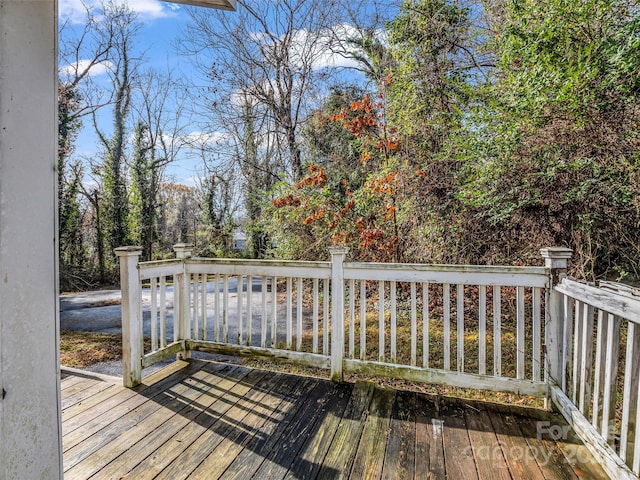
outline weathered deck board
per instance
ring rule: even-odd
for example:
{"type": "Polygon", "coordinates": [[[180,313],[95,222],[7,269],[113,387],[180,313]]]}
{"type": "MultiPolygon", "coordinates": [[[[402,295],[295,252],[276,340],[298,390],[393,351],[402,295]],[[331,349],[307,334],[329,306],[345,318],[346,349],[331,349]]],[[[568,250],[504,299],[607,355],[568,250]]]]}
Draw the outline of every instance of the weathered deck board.
{"type": "Polygon", "coordinates": [[[86,380],[85,377],[79,376],[68,375],[64,375],[61,379],[61,387],[60,387],[63,392],[67,390],[71,387],[86,380]]]}
{"type": "Polygon", "coordinates": [[[290,423],[282,422],[282,427],[268,435],[263,435],[245,449],[232,463],[221,478],[230,479],[259,478],[283,478],[291,465],[303,443],[303,439],[308,435],[324,408],[325,404],[335,396],[335,391],[327,392],[326,386],[320,382],[316,382],[300,409],[290,423]]]}
{"type": "Polygon", "coordinates": [[[548,412],[536,410],[522,410],[515,406],[511,406],[510,411],[515,417],[520,430],[528,443],[545,478],[550,478],[566,480],[577,480],[578,477],[558,446],[553,442],[545,441],[545,434],[542,433],[544,425],[556,425],[560,423],[557,414],[552,414],[548,412]]]}
{"type": "MultiPolygon", "coordinates": [[[[391,390],[375,389],[374,393],[359,444],[351,473],[354,478],[369,479],[380,478],[382,473],[386,445],[386,441],[388,434],[394,397],[394,392],[391,390]]],[[[347,476],[347,471],[343,471],[344,475],[347,476]]]]}
{"type": "MultiPolygon", "coordinates": [[[[187,408],[198,399],[199,388],[189,388],[202,386],[198,378],[194,383],[195,375],[171,390],[158,401],[147,402],[135,412],[141,416],[127,414],[118,421],[126,418],[129,428],[118,425],[114,421],[114,429],[122,431],[117,442],[101,440],[98,444],[98,448],[93,450],[95,454],[83,459],[65,471],[65,477],[71,480],[84,478],[87,474],[100,472],[107,465],[146,437],[162,427],[165,421],[172,422],[174,417],[169,413],[183,403],[183,410],[187,408]],[[146,415],[146,411],[153,412],[146,415]]],[[[88,446],[83,448],[94,448],[95,442],[89,442],[88,446]]],[[[102,435],[93,435],[91,439],[98,437],[102,439],[102,435]]]]}
{"type": "Polygon", "coordinates": [[[534,480],[544,480],[544,476],[536,460],[533,452],[530,448],[524,436],[521,434],[516,417],[510,413],[509,406],[500,406],[488,412],[502,449],[503,454],[512,477],[515,478],[526,478],[534,480]]]}
{"type": "Polygon", "coordinates": [[[354,388],[346,384],[335,385],[332,391],[334,399],[325,406],[323,418],[315,424],[307,439],[302,442],[300,451],[294,459],[285,478],[289,479],[304,478],[315,478],[321,467],[334,438],[335,434],[343,419],[342,415],[348,410],[347,406],[353,397],[352,392],[359,392],[358,385],[354,388]]]}
{"type": "MultiPolygon", "coordinates": [[[[145,383],[134,389],[127,389],[120,387],[107,398],[101,402],[91,407],[84,406],[84,415],[77,415],[73,418],[64,422],[65,426],[63,433],[63,445],[64,451],[93,433],[92,427],[97,427],[96,431],[100,430],[99,422],[106,426],[121,415],[123,411],[128,411],[143,403],[147,399],[146,396],[155,392],[160,393],[173,382],[188,373],[189,365],[178,362],[170,368],[163,377],[159,372],[147,378],[145,383]],[[81,430],[74,435],[74,431],[82,426],[81,430]]],[[[62,411],[63,416],[67,410],[62,411]]]]}
{"type": "Polygon", "coordinates": [[[492,424],[490,418],[485,409],[471,408],[467,408],[464,413],[465,420],[468,430],[469,437],[478,473],[479,478],[490,480],[506,480],[511,478],[509,471],[496,434],[491,428],[486,427],[492,424]]]}
{"type": "Polygon", "coordinates": [[[70,385],[71,379],[65,379],[66,383],[61,385],[61,392],[63,392],[65,399],[69,396],[72,396],[84,390],[94,384],[91,379],[83,378],[80,377],[80,380],[70,385]]]}
{"type": "Polygon", "coordinates": [[[464,411],[460,403],[446,399],[442,407],[442,411],[443,430],[442,434],[444,447],[445,466],[447,478],[458,478],[468,480],[476,480],[479,478],[477,468],[474,460],[473,451],[470,438],[464,418],[464,411]],[[457,461],[451,461],[454,457],[457,461]]]}
{"type": "Polygon", "coordinates": [[[356,449],[366,420],[367,410],[371,402],[374,390],[373,385],[360,383],[354,388],[349,402],[339,424],[328,451],[323,461],[317,478],[322,479],[336,478],[340,473],[345,473],[350,471],[356,449]]]}
{"type": "Polygon", "coordinates": [[[571,433],[558,440],[539,434],[539,422],[566,426],[558,416],[535,410],[443,398],[408,392],[375,388],[371,383],[335,384],[330,381],[248,369],[243,367],[202,361],[179,362],[146,378],[144,384],[131,390],[96,379],[65,374],[62,393],[66,479],[188,479],[301,478],[506,479],[537,478],[571,480],[579,478],[602,479],[607,477],[571,433]]]}
{"type": "Polygon", "coordinates": [[[390,426],[383,466],[382,479],[393,480],[403,478],[415,478],[416,416],[416,398],[414,392],[404,392],[397,392],[391,415],[390,426]]]}
{"type": "MultiPolygon", "coordinates": [[[[191,386],[182,379],[176,383],[173,375],[145,390],[145,394],[135,396],[129,399],[123,404],[128,411],[123,415],[121,410],[116,408],[106,411],[100,406],[94,410],[100,414],[96,418],[67,435],[63,435],[64,463],[64,469],[65,473],[81,461],[86,461],[88,456],[112,443],[116,449],[123,440],[123,435],[132,427],[146,428],[149,421],[153,422],[150,429],[162,422],[162,412],[158,413],[162,407],[170,408],[179,402],[179,396],[187,394],[192,390],[191,386]],[[84,437],[83,432],[90,432],[90,436],[84,437]]],[[[195,365],[190,365],[184,368],[188,371],[187,381],[194,375],[201,373],[195,365]]],[[[68,478],[82,478],[82,474],[74,474],[68,478]]]]}
{"type": "Polygon", "coordinates": [[[252,391],[253,386],[265,376],[265,372],[251,371],[242,379],[225,392],[220,391],[215,401],[208,407],[199,412],[195,419],[179,430],[177,434],[157,441],[156,446],[160,445],[154,453],[147,460],[141,461],[129,473],[129,478],[142,480],[154,478],[170,465],[177,465],[181,462],[189,463],[189,458],[194,458],[197,452],[193,446],[198,442],[203,443],[221,441],[222,437],[214,436],[213,429],[231,408],[252,391]],[[185,453],[189,447],[193,448],[185,453]]]}
{"type": "Polygon", "coordinates": [[[443,430],[441,423],[437,415],[434,402],[429,398],[423,395],[417,395],[416,410],[416,453],[415,466],[416,480],[444,480],[446,477],[443,442],[442,434],[443,430]]]}
{"type": "Polygon", "coordinates": [[[231,369],[227,375],[219,377],[219,381],[212,380],[208,387],[203,390],[201,395],[191,404],[186,406],[182,411],[178,411],[172,421],[167,421],[132,446],[102,469],[100,474],[106,478],[117,477],[118,473],[124,469],[130,469],[146,459],[156,451],[158,443],[167,438],[172,438],[192,422],[196,422],[201,414],[211,408],[216,401],[220,401],[226,390],[234,391],[240,381],[247,376],[248,370],[231,369]]]}
{"type": "MultiPolygon", "coordinates": [[[[263,376],[259,381],[252,385],[251,389],[241,398],[220,418],[191,444],[187,447],[185,451],[172,462],[154,478],[163,479],[179,479],[186,478],[203,462],[207,460],[212,452],[220,453],[225,447],[230,448],[229,442],[243,437],[246,433],[246,427],[243,423],[244,416],[256,406],[261,406],[260,411],[256,416],[264,416],[267,409],[276,407],[281,403],[269,395],[271,389],[276,386],[279,380],[279,376],[263,376]],[[217,448],[223,443],[222,449],[217,448]],[[232,440],[227,439],[230,435],[232,440]]],[[[284,382],[283,388],[289,389],[293,387],[295,382],[284,382]]]]}
{"type": "MultiPolygon", "coordinates": [[[[68,407],[75,405],[79,406],[86,402],[91,398],[107,390],[114,388],[115,386],[106,382],[97,382],[94,380],[90,380],[90,384],[85,388],[73,394],[64,391],[61,406],[62,410],[69,410],[68,407]]],[[[110,392],[105,395],[108,396],[111,392],[110,392]]],[[[69,418],[68,414],[65,419],[69,418]]]]}
{"type": "Polygon", "coordinates": [[[282,426],[286,424],[288,418],[294,415],[306,399],[306,392],[312,383],[306,379],[298,379],[292,376],[285,376],[277,385],[284,384],[284,390],[274,389],[268,393],[265,399],[258,403],[250,410],[238,417],[240,423],[235,425],[232,431],[200,465],[187,478],[206,480],[210,478],[220,478],[234,460],[247,448],[255,448],[261,453],[260,443],[266,443],[271,436],[277,437],[282,426]]]}

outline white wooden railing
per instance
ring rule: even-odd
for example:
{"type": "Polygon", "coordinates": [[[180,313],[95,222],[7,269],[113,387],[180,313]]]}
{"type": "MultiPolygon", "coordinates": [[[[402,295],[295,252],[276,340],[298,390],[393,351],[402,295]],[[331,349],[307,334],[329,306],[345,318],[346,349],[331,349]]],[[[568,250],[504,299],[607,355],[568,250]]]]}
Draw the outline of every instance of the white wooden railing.
{"type": "MultiPolygon", "coordinates": [[[[345,263],[347,248],[331,248],[331,262],[304,262],[191,258],[189,245],[177,245],[175,260],[138,263],[140,247],[123,247],[116,250],[121,263],[124,382],[127,387],[140,383],[142,369],[176,354],[186,359],[194,351],[292,361],[305,365],[330,369],[333,380],[342,380],[344,373],[359,373],[469,388],[511,392],[540,397],[559,410],[612,478],[638,479],[640,465],[640,359],[640,291],[603,281],[599,287],[565,278],[571,251],[564,248],[542,248],[545,267],[454,266],[363,263],[345,263]]],[[[548,425],[539,434],[563,432],[548,425]]]]}
{"type": "MultiPolygon", "coordinates": [[[[546,397],[548,392],[543,346],[552,343],[545,325],[549,316],[545,311],[553,267],[456,266],[360,263],[345,263],[346,248],[333,247],[330,262],[265,261],[191,258],[188,245],[177,245],[175,260],[138,263],[139,248],[120,247],[123,305],[124,378],[126,386],[140,383],[142,369],[176,354],[186,358],[194,351],[287,360],[331,370],[331,377],[340,381],[345,373],[357,373],[546,397]],[[146,348],[142,337],[148,337],[146,348]]],[[[565,249],[547,249],[542,253],[548,261],[566,263],[565,249]]]]}
{"type": "Polygon", "coordinates": [[[345,326],[348,333],[348,348],[344,366],[346,371],[463,387],[513,392],[528,395],[545,396],[547,390],[542,375],[543,297],[549,281],[548,271],[542,267],[506,267],[347,263],[343,266],[348,301],[345,326]],[[366,349],[367,328],[377,328],[377,346],[372,355],[366,349]],[[504,350],[506,336],[515,337],[510,353],[504,350]],[[507,369],[503,362],[503,357],[512,359],[507,369]],[[404,334],[398,335],[400,328],[404,334]]]}
{"type": "Polygon", "coordinates": [[[637,479],[640,472],[640,442],[636,441],[640,435],[640,290],[605,282],[598,287],[592,284],[580,283],[565,277],[553,290],[552,309],[557,320],[558,336],[561,340],[559,347],[559,362],[550,382],[550,394],[554,403],[611,477],[618,479],[637,479]]]}
{"type": "Polygon", "coordinates": [[[176,245],[176,260],[136,263],[140,250],[135,247],[124,247],[116,251],[121,258],[121,275],[123,298],[124,381],[127,386],[139,384],[142,369],[177,354],[184,358],[194,351],[295,361],[320,368],[330,368],[329,345],[329,294],[332,265],[328,262],[242,261],[227,259],[191,259],[188,245],[176,245]],[[145,349],[143,342],[143,330],[151,340],[145,349]],[[148,284],[147,291],[141,287],[148,284]]]}

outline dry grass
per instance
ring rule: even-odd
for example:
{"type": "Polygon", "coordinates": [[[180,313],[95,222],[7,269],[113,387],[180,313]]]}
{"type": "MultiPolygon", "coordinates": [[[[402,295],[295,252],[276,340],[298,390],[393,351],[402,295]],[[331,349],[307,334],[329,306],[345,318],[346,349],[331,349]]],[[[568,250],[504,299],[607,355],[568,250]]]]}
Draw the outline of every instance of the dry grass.
{"type": "MultiPolygon", "coordinates": [[[[83,368],[97,363],[113,361],[118,361],[122,359],[122,338],[121,334],[112,334],[66,330],[62,330],[60,334],[60,363],[65,366],[79,368],[83,368]]],[[[149,339],[145,338],[145,348],[149,349],[150,345],[149,339]]]]}
{"type": "Polygon", "coordinates": [[[295,375],[326,379],[330,379],[330,372],[324,369],[311,367],[302,366],[298,364],[291,363],[284,361],[275,362],[255,359],[244,358],[240,360],[239,364],[251,368],[273,371],[295,375]]]}
{"type": "Polygon", "coordinates": [[[119,360],[122,358],[122,338],[120,334],[111,334],[66,330],[60,332],[60,361],[62,365],[77,368],[82,368],[97,363],[119,360]]]}
{"type": "Polygon", "coordinates": [[[530,396],[518,395],[510,393],[496,392],[474,389],[466,389],[442,385],[419,383],[389,378],[375,377],[368,377],[354,374],[345,376],[345,380],[352,382],[358,380],[364,380],[373,382],[377,385],[386,388],[413,391],[435,396],[444,396],[479,401],[525,406],[535,408],[544,408],[544,403],[543,399],[530,396]]]}

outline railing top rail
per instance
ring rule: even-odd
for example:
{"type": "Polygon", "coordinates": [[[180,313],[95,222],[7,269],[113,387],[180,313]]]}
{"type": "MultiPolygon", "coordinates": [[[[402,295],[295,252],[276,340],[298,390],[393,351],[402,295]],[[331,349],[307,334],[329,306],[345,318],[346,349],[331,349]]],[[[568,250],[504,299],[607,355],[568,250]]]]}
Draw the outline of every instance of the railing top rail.
{"type": "Polygon", "coordinates": [[[595,286],[584,284],[568,278],[564,278],[555,288],[558,292],[599,309],[633,322],[640,324],[640,300],[628,295],[617,292],[608,288],[600,288],[595,286]]]}
{"type": "Polygon", "coordinates": [[[168,259],[166,260],[158,260],[142,262],[138,264],[140,269],[147,269],[156,267],[160,266],[164,266],[183,263],[181,259],[168,259]]]}
{"type": "MultiPolygon", "coordinates": [[[[382,263],[368,263],[350,262],[344,264],[345,279],[383,281],[448,283],[457,284],[544,287],[548,286],[549,270],[545,267],[490,266],[382,263]]],[[[184,260],[188,273],[199,273],[233,275],[287,276],[326,279],[330,277],[331,263],[318,261],[263,260],[216,258],[189,258],[184,260]]],[[[181,266],[183,260],[175,259],[139,263],[141,279],[178,274],[182,273],[181,266]]]]}
{"type": "Polygon", "coordinates": [[[549,279],[549,270],[545,267],[484,266],[460,265],[437,265],[385,263],[344,263],[345,279],[357,279],[411,282],[452,283],[475,285],[490,285],[513,286],[547,287],[549,279]]]}
{"type": "Polygon", "coordinates": [[[619,294],[625,295],[634,299],[640,300],[640,288],[625,284],[617,282],[609,281],[599,281],[599,287],[614,291],[619,294]]]}
{"type": "Polygon", "coordinates": [[[255,266],[266,266],[299,267],[308,268],[312,267],[323,268],[330,268],[331,263],[327,261],[300,261],[290,260],[268,259],[247,259],[225,258],[208,258],[192,257],[186,260],[186,264],[209,264],[255,266]]]}
{"type": "Polygon", "coordinates": [[[273,260],[216,259],[201,258],[191,258],[186,261],[186,268],[188,273],[203,274],[244,275],[248,275],[276,277],[293,277],[306,278],[329,279],[331,274],[331,264],[327,262],[273,260]]]}
{"type": "Polygon", "coordinates": [[[481,272],[485,273],[489,272],[502,273],[523,273],[543,275],[548,275],[548,271],[546,267],[538,266],[512,266],[490,265],[462,265],[440,264],[424,264],[402,263],[361,262],[345,262],[345,268],[360,268],[377,269],[396,270],[394,269],[421,271],[451,271],[456,272],[460,271],[469,272],[481,272]]]}
{"type": "Polygon", "coordinates": [[[140,277],[140,280],[146,280],[157,277],[175,275],[182,273],[183,269],[182,264],[182,260],[178,259],[171,259],[169,260],[142,262],[138,264],[140,277]]]}

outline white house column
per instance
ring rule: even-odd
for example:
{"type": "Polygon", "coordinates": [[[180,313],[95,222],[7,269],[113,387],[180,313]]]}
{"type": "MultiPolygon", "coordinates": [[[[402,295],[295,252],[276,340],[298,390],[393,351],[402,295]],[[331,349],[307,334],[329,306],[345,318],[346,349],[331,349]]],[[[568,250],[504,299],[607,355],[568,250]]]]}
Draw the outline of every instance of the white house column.
{"type": "Polygon", "coordinates": [[[56,202],[57,99],[57,5],[56,0],[0,0],[0,479],[57,479],[62,477],[62,467],[59,386],[57,280],[56,202]]]}

